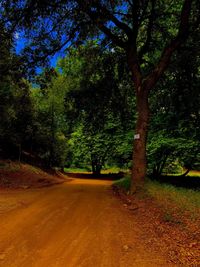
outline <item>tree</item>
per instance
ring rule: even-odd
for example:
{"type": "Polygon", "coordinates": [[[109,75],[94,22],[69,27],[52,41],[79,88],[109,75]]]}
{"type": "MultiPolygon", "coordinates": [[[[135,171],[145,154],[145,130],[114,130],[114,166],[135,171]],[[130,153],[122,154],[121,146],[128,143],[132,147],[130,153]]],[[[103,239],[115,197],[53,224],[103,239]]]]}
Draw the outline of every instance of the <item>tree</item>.
{"type": "Polygon", "coordinates": [[[62,75],[58,74],[55,69],[45,69],[41,74],[37,76],[37,81],[40,88],[32,88],[32,98],[34,103],[35,115],[35,122],[36,128],[34,133],[33,142],[34,147],[33,151],[43,162],[47,167],[64,167],[67,153],[67,140],[66,136],[67,122],[65,118],[64,109],[64,105],[65,89],[62,75]]]}
{"type": "Polygon", "coordinates": [[[183,176],[187,175],[191,169],[195,167],[199,160],[200,155],[198,147],[198,141],[194,140],[188,140],[184,138],[178,137],[171,137],[167,136],[163,130],[162,132],[157,132],[157,134],[153,136],[148,144],[147,150],[148,152],[148,159],[149,163],[148,165],[149,175],[155,178],[159,178],[164,172],[169,174],[175,172],[175,173],[180,172],[177,168],[178,166],[187,169],[182,175],[183,176]]]}
{"type": "Polygon", "coordinates": [[[172,162],[178,162],[179,166],[185,167],[185,176],[192,168],[197,169],[199,168],[200,145],[199,141],[200,139],[199,132],[200,118],[199,107],[200,93],[199,89],[200,81],[200,73],[199,66],[200,62],[199,41],[200,35],[198,29],[195,29],[184,45],[173,56],[173,61],[158,84],[156,90],[151,96],[151,110],[153,115],[148,140],[148,159],[149,163],[148,170],[153,172],[153,176],[158,176],[162,174],[163,169],[167,167],[169,173],[173,171],[171,167],[173,166],[172,162]]]}
{"type": "Polygon", "coordinates": [[[83,1],[79,0],[73,1],[55,0],[50,2],[46,1],[4,1],[2,7],[2,14],[11,23],[7,26],[12,30],[19,26],[29,30],[29,36],[33,41],[30,46],[25,49],[26,53],[31,61],[40,60],[45,60],[50,53],[54,53],[65,47],[71,42],[76,44],[84,40],[89,36],[93,38],[96,36],[99,30],[105,35],[100,37],[102,42],[111,41],[114,47],[119,46],[126,52],[128,65],[131,72],[136,95],[138,116],[136,124],[135,133],[137,137],[134,141],[132,178],[131,191],[133,192],[143,185],[146,172],[146,144],[150,113],[148,100],[149,94],[153,89],[160,78],[168,67],[172,55],[188,37],[190,29],[190,22],[194,27],[199,27],[199,1],[195,0],[183,0],[166,2],[153,0],[135,1],[83,1]]]}
{"type": "Polygon", "coordinates": [[[24,76],[23,71],[22,73],[23,64],[20,57],[16,55],[13,48],[14,46],[14,39],[12,35],[6,29],[5,25],[0,21],[0,37],[1,41],[0,48],[0,97],[1,101],[0,106],[1,121],[0,128],[0,155],[3,157],[11,157],[15,159],[21,159],[21,153],[23,148],[27,148],[29,142],[31,138],[33,109],[30,96],[30,86],[28,82],[23,78],[24,76]]]}
{"type": "Polygon", "coordinates": [[[103,166],[107,163],[109,158],[114,159],[118,149],[118,161],[121,155],[130,153],[121,150],[119,154],[119,147],[121,147],[126,135],[126,132],[132,124],[133,117],[132,110],[135,103],[134,98],[130,96],[131,87],[125,71],[126,66],[121,59],[123,58],[123,54],[119,56],[115,51],[102,51],[101,47],[95,42],[89,42],[76,49],[70,49],[69,55],[59,61],[59,65],[65,84],[65,100],[66,120],[73,120],[73,124],[69,130],[70,139],[69,140],[72,158],[70,163],[78,167],[91,165],[94,174],[99,174],[103,166]]]}

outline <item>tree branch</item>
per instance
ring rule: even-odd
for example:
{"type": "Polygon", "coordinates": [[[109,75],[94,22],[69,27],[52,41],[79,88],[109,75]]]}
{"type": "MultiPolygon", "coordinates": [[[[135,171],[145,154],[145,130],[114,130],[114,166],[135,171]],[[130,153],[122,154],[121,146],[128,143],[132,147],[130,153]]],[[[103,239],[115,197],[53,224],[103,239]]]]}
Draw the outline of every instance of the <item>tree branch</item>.
{"type": "Polygon", "coordinates": [[[59,51],[67,45],[74,37],[80,26],[81,25],[76,25],[73,30],[72,29],[67,39],[61,44],[53,48],[48,50],[43,56],[35,56],[35,58],[33,62],[30,63],[33,63],[43,61],[45,61],[48,57],[49,56],[53,55],[57,52],[59,51]]]}
{"type": "Polygon", "coordinates": [[[138,54],[139,61],[140,60],[141,60],[143,56],[147,51],[151,42],[152,36],[153,23],[155,18],[155,0],[152,0],[151,3],[151,13],[149,18],[149,22],[147,28],[147,36],[146,40],[144,44],[141,48],[138,54]]]}
{"type": "Polygon", "coordinates": [[[106,18],[102,17],[101,12],[96,11],[95,8],[100,8],[99,4],[95,2],[94,4],[93,2],[93,6],[90,4],[88,4],[81,0],[76,0],[77,3],[81,9],[99,29],[106,35],[110,38],[113,43],[122,48],[125,48],[126,46],[126,42],[122,40],[119,36],[115,35],[106,25],[105,27],[105,19],[106,18]]]}
{"type": "Polygon", "coordinates": [[[108,19],[110,19],[117,27],[125,32],[127,36],[131,35],[132,34],[132,30],[131,29],[128,25],[124,23],[119,20],[106,9],[107,8],[102,7],[102,9],[105,13],[108,19]]]}
{"type": "Polygon", "coordinates": [[[135,0],[133,5],[132,6],[132,21],[133,33],[131,38],[134,43],[134,45],[135,45],[138,34],[139,24],[138,12],[139,10],[139,0],[135,0]]]}
{"type": "Polygon", "coordinates": [[[117,19],[114,15],[110,13],[108,9],[104,6],[99,4],[99,1],[97,4],[96,2],[94,6],[98,9],[98,12],[96,12],[96,16],[97,16],[102,19],[105,19],[105,17],[113,22],[117,27],[125,32],[127,36],[128,36],[132,35],[132,31],[130,27],[126,24],[117,19]],[[104,15],[101,15],[102,14],[104,15]]]}
{"type": "Polygon", "coordinates": [[[109,28],[108,28],[103,24],[98,22],[97,25],[102,32],[110,38],[112,42],[122,48],[125,48],[126,46],[126,42],[125,42],[117,36],[113,34],[109,28]]]}
{"type": "Polygon", "coordinates": [[[173,53],[187,38],[189,34],[189,19],[193,0],[185,0],[182,7],[180,24],[178,33],[176,37],[170,42],[170,44],[165,47],[158,63],[154,70],[144,79],[143,85],[146,90],[151,90],[154,86],[165,70],[168,66],[170,62],[171,57],[173,53]]]}

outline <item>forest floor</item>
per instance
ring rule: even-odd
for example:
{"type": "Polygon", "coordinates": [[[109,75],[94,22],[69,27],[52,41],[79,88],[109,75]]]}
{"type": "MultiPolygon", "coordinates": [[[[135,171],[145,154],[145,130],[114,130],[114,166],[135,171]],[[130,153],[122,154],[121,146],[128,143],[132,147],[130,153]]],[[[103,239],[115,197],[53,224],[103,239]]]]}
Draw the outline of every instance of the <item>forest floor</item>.
{"type": "MultiPolygon", "coordinates": [[[[138,198],[133,199],[111,189],[112,181],[87,179],[76,179],[66,176],[50,175],[46,174],[45,180],[52,181],[43,183],[37,181],[40,175],[30,178],[30,173],[24,165],[23,187],[19,185],[12,188],[9,182],[9,188],[0,186],[0,267],[11,267],[42,267],[46,266],[53,267],[125,267],[187,266],[199,266],[196,252],[198,248],[197,242],[195,238],[188,239],[184,227],[170,222],[162,222],[160,217],[161,211],[153,202],[138,198]],[[187,251],[188,255],[178,258],[178,250],[184,250],[181,241],[190,241],[186,246],[191,249],[187,251]],[[29,173],[28,179],[32,181],[28,186],[25,182],[25,174],[29,173]],[[60,183],[50,187],[44,186],[56,183],[60,183]],[[184,234],[180,235],[181,230],[184,234]]],[[[16,169],[13,173],[17,173],[16,169]]]]}

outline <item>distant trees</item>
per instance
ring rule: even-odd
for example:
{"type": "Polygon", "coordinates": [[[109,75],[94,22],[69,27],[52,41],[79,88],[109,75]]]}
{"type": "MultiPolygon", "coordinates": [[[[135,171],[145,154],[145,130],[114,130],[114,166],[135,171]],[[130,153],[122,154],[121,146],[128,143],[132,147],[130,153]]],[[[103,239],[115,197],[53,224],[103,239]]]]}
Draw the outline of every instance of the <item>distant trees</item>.
{"type": "Polygon", "coordinates": [[[6,29],[4,25],[0,21],[0,37],[1,41],[0,46],[0,110],[1,117],[0,132],[0,156],[9,156],[16,157],[20,160],[22,148],[29,146],[29,142],[31,137],[32,128],[32,105],[30,95],[30,86],[28,82],[23,78],[23,64],[20,57],[16,56],[13,50],[13,37],[6,29]]]}
{"type": "Polygon", "coordinates": [[[63,85],[62,77],[60,75],[54,68],[44,70],[41,74],[37,76],[37,87],[32,89],[32,100],[34,104],[35,114],[35,133],[33,139],[33,145],[34,147],[33,151],[43,162],[47,167],[64,167],[66,159],[67,151],[67,143],[66,134],[67,124],[64,113],[64,101],[65,93],[63,85]]]}
{"type": "MultiPolygon", "coordinates": [[[[80,167],[83,162],[86,166],[91,165],[92,173],[99,174],[103,166],[114,158],[120,145],[127,140],[122,140],[122,136],[126,134],[127,128],[129,131],[133,117],[132,113],[134,102],[130,95],[131,88],[129,82],[128,84],[125,70],[126,66],[121,59],[124,55],[119,56],[115,51],[102,51],[99,45],[94,42],[90,42],[83,46],[80,46],[78,50],[71,49],[69,54],[58,63],[65,81],[65,99],[66,117],[68,120],[72,119],[73,123],[69,130],[71,131],[69,140],[71,155],[71,163],[80,167]]],[[[129,159],[131,153],[129,148],[129,159]]]]}

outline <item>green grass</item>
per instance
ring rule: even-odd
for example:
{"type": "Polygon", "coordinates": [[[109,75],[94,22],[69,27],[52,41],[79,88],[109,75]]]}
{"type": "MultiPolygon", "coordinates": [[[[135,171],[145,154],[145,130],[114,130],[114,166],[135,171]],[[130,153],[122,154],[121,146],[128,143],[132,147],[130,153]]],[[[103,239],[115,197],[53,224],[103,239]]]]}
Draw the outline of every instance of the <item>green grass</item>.
{"type": "MultiPolygon", "coordinates": [[[[191,189],[187,189],[179,187],[179,188],[172,185],[165,184],[150,180],[147,179],[144,188],[143,196],[150,197],[152,197],[166,212],[166,220],[170,219],[169,217],[171,206],[175,206],[181,211],[188,211],[193,214],[195,214],[200,208],[200,192],[191,189]]],[[[129,190],[130,186],[130,176],[125,176],[125,177],[115,182],[115,185],[127,191],[129,190]]]]}
{"type": "Polygon", "coordinates": [[[197,171],[194,170],[190,171],[187,175],[187,176],[191,176],[200,177],[200,171],[197,171]]]}
{"type": "MultiPolygon", "coordinates": [[[[121,169],[118,167],[109,167],[111,168],[103,169],[101,172],[101,174],[116,174],[120,172],[127,172],[127,169],[121,169]]],[[[91,172],[91,170],[88,166],[88,168],[75,168],[71,167],[73,168],[64,168],[65,172],[72,173],[90,172],[91,172]]]]}
{"type": "Polygon", "coordinates": [[[160,203],[162,203],[166,206],[171,203],[176,204],[179,208],[183,210],[187,210],[192,212],[199,208],[200,208],[200,192],[191,189],[187,189],[179,187],[176,187],[172,185],[164,184],[158,183],[160,182],[152,181],[148,180],[146,184],[145,185],[145,190],[149,196],[153,197],[155,199],[160,203]]]}
{"type": "MultiPolygon", "coordinates": [[[[200,171],[195,170],[191,170],[186,176],[187,177],[199,177],[200,179],[200,171]]],[[[164,175],[171,176],[179,176],[183,174],[185,172],[183,171],[180,173],[166,174],[164,175]]]]}
{"type": "Polygon", "coordinates": [[[76,173],[89,172],[89,170],[85,168],[64,168],[64,171],[67,173],[76,173]]]}
{"type": "Polygon", "coordinates": [[[126,173],[130,171],[128,169],[124,169],[117,167],[109,167],[107,168],[102,170],[101,173],[104,174],[116,174],[120,172],[126,173]]]}
{"type": "Polygon", "coordinates": [[[130,177],[131,176],[127,175],[125,177],[114,182],[114,186],[115,185],[120,188],[121,188],[126,191],[128,192],[130,188],[131,180],[130,182],[130,177]]]}

